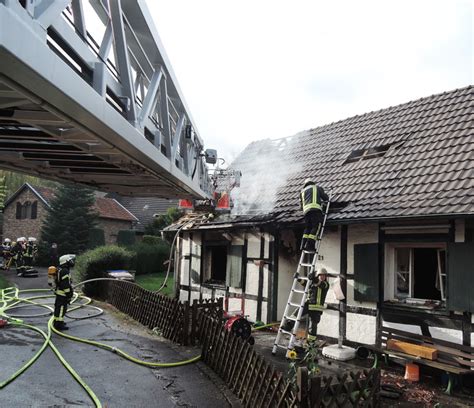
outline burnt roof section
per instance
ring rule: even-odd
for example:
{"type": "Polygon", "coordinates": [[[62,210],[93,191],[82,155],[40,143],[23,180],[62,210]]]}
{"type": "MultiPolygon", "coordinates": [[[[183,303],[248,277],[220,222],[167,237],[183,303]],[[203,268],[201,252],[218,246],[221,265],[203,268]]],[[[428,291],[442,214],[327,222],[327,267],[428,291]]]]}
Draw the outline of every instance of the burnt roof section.
{"type": "Polygon", "coordinates": [[[292,137],[280,152],[280,160],[273,160],[273,165],[259,166],[263,155],[280,142],[266,140],[250,143],[231,166],[243,171],[239,196],[248,197],[249,192],[256,192],[256,197],[247,207],[249,217],[259,214],[271,214],[274,220],[282,223],[299,221],[302,215],[299,209],[299,192],[306,178],[311,178],[335,195],[338,209],[330,215],[330,219],[343,221],[354,220],[474,214],[473,164],[474,160],[473,121],[473,85],[463,88],[412,101],[404,104],[357,116],[306,131],[292,137]],[[261,205],[260,193],[264,192],[270,176],[279,177],[280,168],[285,161],[301,167],[288,174],[277,190],[272,208],[268,209],[261,205]],[[252,183],[245,185],[245,173],[252,173],[252,183]]]}

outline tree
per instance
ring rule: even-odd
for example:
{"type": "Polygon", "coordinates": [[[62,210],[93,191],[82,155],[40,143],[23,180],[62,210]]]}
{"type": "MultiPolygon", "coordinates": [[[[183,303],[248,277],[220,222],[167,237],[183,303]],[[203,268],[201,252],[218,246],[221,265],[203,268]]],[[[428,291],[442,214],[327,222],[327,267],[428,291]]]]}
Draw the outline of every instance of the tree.
{"type": "Polygon", "coordinates": [[[41,231],[41,240],[43,245],[49,248],[53,242],[57,242],[60,255],[70,253],[78,254],[88,249],[91,230],[96,227],[97,221],[97,214],[93,211],[93,206],[95,199],[93,191],[87,188],[76,185],[62,185],[55,191],[55,196],[51,201],[49,210],[41,231]]]}
{"type": "Polygon", "coordinates": [[[146,226],[144,231],[146,235],[160,235],[162,230],[176,221],[183,216],[183,212],[178,209],[179,208],[173,207],[169,207],[166,214],[161,215],[154,219],[152,223],[150,223],[146,226]]]}

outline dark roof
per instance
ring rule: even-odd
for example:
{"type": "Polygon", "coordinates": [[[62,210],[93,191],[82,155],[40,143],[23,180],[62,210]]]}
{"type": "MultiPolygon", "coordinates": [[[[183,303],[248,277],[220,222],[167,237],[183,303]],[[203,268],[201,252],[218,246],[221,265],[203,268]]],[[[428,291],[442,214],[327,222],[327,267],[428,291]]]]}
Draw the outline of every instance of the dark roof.
{"type": "Polygon", "coordinates": [[[312,178],[328,191],[332,189],[338,209],[329,216],[334,220],[346,220],[474,214],[473,166],[474,162],[473,115],[473,85],[468,87],[424,98],[393,107],[357,116],[302,132],[291,138],[253,142],[232,162],[232,167],[242,171],[241,187],[233,192],[236,210],[242,206],[242,200],[249,198],[241,215],[270,214],[278,222],[292,222],[301,219],[302,215],[299,209],[299,192],[306,178],[312,178]],[[278,181],[278,186],[267,186],[274,181],[278,181]]]}
{"type": "Polygon", "coordinates": [[[28,183],[24,183],[23,185],[19,187],[16,191],[5,200],[4,207],[6,207],[20,195],[25,189],[29,188],[45,205],[49,206],[49,199],[48,197],[51,192],[54,194],[53,190],[46,187],[39,187],[33,186],[28,183]],[[44,196],[43,194],[44,191],[44,196]]]}
{"type": "Polygon", "coordinates": [[[107,194],[107,197],[113,197],[139,220],[139,225],[137,226],[139,230],[144,228],[148,224],[152,222],[155,214],[166,214],[168,208],[173,207],[177,207],[177,200],[172,200],[154,197],[138,197],[120,196],[117,194],[107,194]]]}

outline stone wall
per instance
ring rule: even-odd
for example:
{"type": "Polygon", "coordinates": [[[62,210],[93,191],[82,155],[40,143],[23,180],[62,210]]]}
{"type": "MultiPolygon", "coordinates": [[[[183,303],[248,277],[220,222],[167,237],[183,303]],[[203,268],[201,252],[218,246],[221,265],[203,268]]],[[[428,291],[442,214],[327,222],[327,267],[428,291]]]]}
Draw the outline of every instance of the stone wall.
{"type": "Polygon", "coordinates": [[[115,244],[117,243],[117,238],[119,230],[125,230],[132,229],[132,222],[130,221],[119,220],[100,218],[98,224],[98,228],[104,229],[105,241],[106,245],[115,244]]]}
{"type": "Polygon", "coordinates": [[[47,214],[47,207],[42,200],[37,197],[30,189],[26,188],[17,196],[15,200],[8,205],[4,210],[3,225],[3,231],[2,238],[10,238],[13,242],[19,237],[34,237],[39,238],[42,224],[47,214]],[[16,219],[16,209],[17,203],[23,204],[29,200],[32,204],[37,201],[37,218],[35,219],[28,218],[24,219],[16,219]]]}

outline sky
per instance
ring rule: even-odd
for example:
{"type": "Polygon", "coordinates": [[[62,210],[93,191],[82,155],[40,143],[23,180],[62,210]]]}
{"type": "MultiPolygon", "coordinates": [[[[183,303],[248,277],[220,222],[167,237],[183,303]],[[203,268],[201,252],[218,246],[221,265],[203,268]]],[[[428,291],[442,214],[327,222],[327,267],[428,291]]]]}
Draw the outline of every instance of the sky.
{"type": "Polygon", "coordinates": [[[434,94],[473,84],[473,50],[474,0],[349,1],[289,0],[147,0],[148,6],[189,108],[206,148],[217,148],[219,156],[230,162],[253,140],[287,137],[307,129],[434,94]]]}

